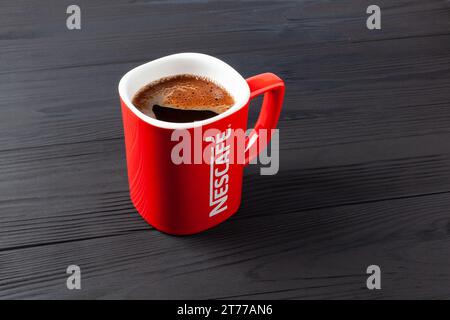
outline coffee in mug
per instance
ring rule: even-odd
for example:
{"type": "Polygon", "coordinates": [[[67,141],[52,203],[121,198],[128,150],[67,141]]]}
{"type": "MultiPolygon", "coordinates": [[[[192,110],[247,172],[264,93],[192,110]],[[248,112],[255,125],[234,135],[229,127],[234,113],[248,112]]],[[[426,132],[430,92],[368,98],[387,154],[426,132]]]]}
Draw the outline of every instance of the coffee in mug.
{"type": "Polygon", "coordinates": [[[164,78],[152,82],[141,88],[134,96],[132,102],[140,111],[149,116],[162,121],[179,123],[183,123],[204,120],[213,117],[226,111],[235,103],[233,98],[223,87],[204,77],[187,74],[173,76],[164,78]]]}

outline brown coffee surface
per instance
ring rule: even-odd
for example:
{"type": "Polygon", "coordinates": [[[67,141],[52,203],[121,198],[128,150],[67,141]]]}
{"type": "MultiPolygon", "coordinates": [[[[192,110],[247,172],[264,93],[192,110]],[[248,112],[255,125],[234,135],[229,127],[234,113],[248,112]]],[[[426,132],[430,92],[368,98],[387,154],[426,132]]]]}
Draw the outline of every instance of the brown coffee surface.
{"type": "Polygon", "coordinates": [[[225,89],[208,79],[193,75],[184,74],[160,79],[149,84],[140,89],[133,97],[133,104],[142,112],[159,120],[173,122],[187,122],[203,120],[224,112],[234,105],[234,99],[225,89]]]}

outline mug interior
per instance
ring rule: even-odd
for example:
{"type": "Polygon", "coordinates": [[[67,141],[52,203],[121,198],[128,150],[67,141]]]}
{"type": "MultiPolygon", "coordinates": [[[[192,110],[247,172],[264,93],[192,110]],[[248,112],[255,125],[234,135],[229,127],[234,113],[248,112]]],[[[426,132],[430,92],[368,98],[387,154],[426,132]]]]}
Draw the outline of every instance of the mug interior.
{"type": "Polygon", "coordinates": [[[208,55],[197,53],[181,53],[164,57],[139,66],[126,73],[119,82],[119,93],[122,100],[137,116],[146,122],[159,127],[173,129],[187,128],[201,126],[218,120],[238,110],[242,107],[247,104],[250,96],[250,91],[246,80],[234,69],[223,61],[208,55]],[[226,111],[218,115],[208,119],[199,121],[184,123],[178,123],[161,121],[147,115],[138,110],[132,103],[132,98],[137,91],[146,85],[156,80],[166,77],[174,76],[181,74],[189,74],[207,78],[212,81],[221,86],[231,94],[235,102],[233,106],[226,111]]]}

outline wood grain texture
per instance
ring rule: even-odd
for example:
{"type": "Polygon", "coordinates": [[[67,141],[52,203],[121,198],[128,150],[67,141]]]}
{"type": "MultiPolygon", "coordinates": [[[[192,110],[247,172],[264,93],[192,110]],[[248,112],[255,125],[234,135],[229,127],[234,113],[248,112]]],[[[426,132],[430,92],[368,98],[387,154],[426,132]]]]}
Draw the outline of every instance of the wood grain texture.
{"type": "MultiPolygon", "coordinates": [[[[65,9],[72,2],[51,0],[36,2],[25,0],[1,3],[0,18],[0,298],[284,298],[288,299],[399,298],[449,298],[450,172],[450,3],[446,1],[378,1],[382,11],[382,30],[370,31],[365,27],[366,9],[371,1],[113,1],[77,1],[82,9],[82,31],[68,31],[65,26],[65,9]],[[206,52],[227,61],[246,77],[271,70],[286,80],[287,92],[280,122],[280,172],[274,176],[260,176],[256,165],[246,168],[242,207],[231,220],[203,234],[190,237],[171,237],[155,231],[139,217],[129,200],[117,82],[132,67],[161,56],[182,51],[206,52]],[[375,292],[365,289],[365,268],[372,263],[382,266],[382,290],[375,292]],[[82,291],[68,291],[65,286],[65,268],[71,263],[82,266],[82,291]]],[[[250,122],[254,122],[260,109],[255,102],[250,110],[250,122]]]]}
{"type": "Polygon", "coordinates": [[[205,233],[189,237],[169,237],[158,232],[136,231],[114,236],[45,245],[0,252],[1,261],[2,297],[80,298],[190,298],[195,294],[195,298],[399,298],[448,298],[450,260],[448,256],[449,234],[448,209],[450,199],[449,193],[322,209],[306,210],[274,216],[235,218],[205,233]],[[83,270],[83,290],[69,292],[64,286],[66,277],[60,270],[76,261],[83,270]],[[365,288],[365,268],[375,261],[383,267],[383,290],[374,293],[365,288]]]}

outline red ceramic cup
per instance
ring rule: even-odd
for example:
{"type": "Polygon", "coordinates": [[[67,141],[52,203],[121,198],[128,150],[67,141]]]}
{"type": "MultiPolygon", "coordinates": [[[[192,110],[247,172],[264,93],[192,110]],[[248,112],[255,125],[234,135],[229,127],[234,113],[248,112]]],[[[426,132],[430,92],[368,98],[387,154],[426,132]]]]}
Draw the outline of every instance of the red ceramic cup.
{"type": "Polygon", "coordinates": [[[238,210],[241,199],[243,168],[257,155],[252,151],[258,143],[260,130],[265,129],[269,132],[276,127],[282,104],[284,93],[284,82],[274,74],[266,73],[245,79],[228,64],[211,56],[195,53],[180,53],[161,58],[136,67],[124,75],[120,81],[119,88],[124,129],[130,197],[137,210],[147,222],[157,229],[169,234],[182,235],[197,233],[212,227],[227,219],[238,210]],[[190,123],[173,123],[161,121],[141,113],[132,103],[132,97],[143,86],[157,79],[180,74],[192,74],[208,78],[225,88],[234,98],[235,104],[225,112],[215,117],[190,123]],[[199,139],[191,139],[192,150],[200,146],[211,160],[198,163],[174,163],[173,152],[180,141],[174,141],[174,134],[182,131],[189,133],[192,137],[200,131],[204,135],[199,139]],[[220,157],[235,138],[228,132],[237,130],[246,131],[249,101],[260,94],[264,94],[261,112],[254,128],[245,140],[244,146],[235,152],[233,157],[220,157]],[[241,152],[243,161],[229,161],[241,152]]]}

